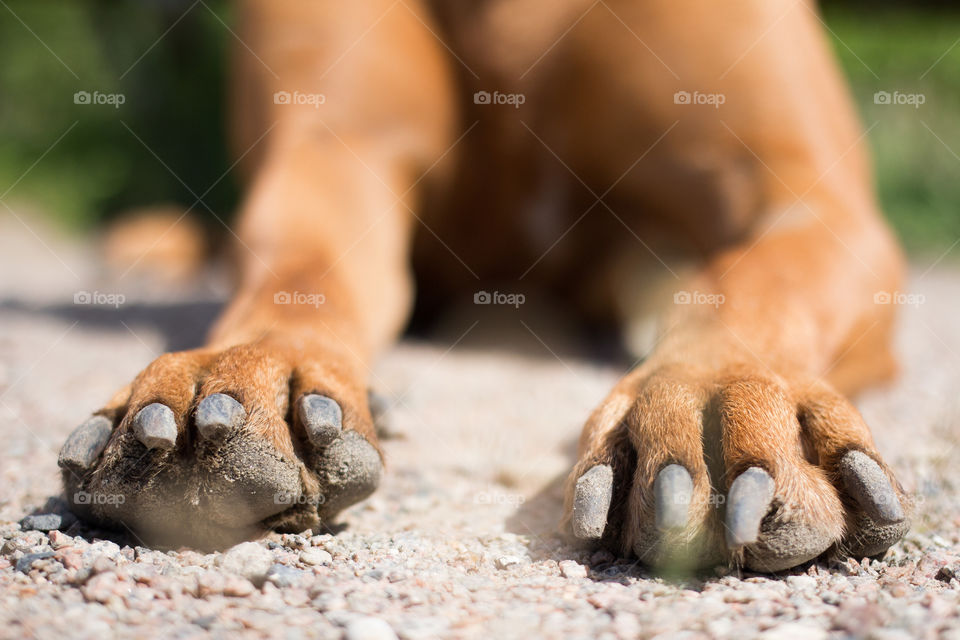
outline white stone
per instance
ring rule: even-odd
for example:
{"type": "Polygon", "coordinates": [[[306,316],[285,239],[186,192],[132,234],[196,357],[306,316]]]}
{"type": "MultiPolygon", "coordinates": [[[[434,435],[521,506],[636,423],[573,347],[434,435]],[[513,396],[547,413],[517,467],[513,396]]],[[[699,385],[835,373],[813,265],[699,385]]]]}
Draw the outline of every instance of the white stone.
{"type": "Polygon", "coordinates": [[[382,619],[370,617],[364,617],[353,620],[346,626],[346,640],[396,640],[397,636],[391,627],[382,619]]]}
{"type": "Polygon", "coordinates": [[[795,575],[793,576],[789,576],[786,580],[787,584],[793,589],[802,591],[815,589],[818,583],[816,579],[810,576],[804,575],[795,575]]]}
{"type": "Polygon", "coordinates": [[[300,559],[304,564],[311,565],[329,565],[332,561],[332,555],[325,550],[321,549],[312,548],[303,551],[300,555],[300,559]]]}
{"type": "Polygon", "coordinates": [[[216,564],[223,570],[232,573],[243,576],[255,584],[262,583],[273,562],[273,555],[261,545],[255,542],[245,542],[234,546],[219,557],[216,564]]]}
{"type": "Polygon", "coordinates": [[[587,568],[573,560],[564,560],[559,563],[559,567],[561,572],[564,577],[572,579],[579,578],[586,578],[588,574],[587,568]]]}

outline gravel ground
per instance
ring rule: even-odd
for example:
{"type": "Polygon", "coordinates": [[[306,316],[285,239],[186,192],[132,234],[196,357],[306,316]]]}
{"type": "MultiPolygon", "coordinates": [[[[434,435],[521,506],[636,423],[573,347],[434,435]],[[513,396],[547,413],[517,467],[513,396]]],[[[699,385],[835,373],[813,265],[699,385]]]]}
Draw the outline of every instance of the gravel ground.
{"type": "Polygon", "coordinates": [[[392,402],[387,474],[376,497],[347,511],[338,532],[275,536],[214,554],[144,549],[134,537],[89,529],[73,520],[60,503],[56,453],[69,431],[159,352],[195,343],[224,293],[215,276],[192,291],[157,292],[132,281],[109,280],[99,269],[90,247],[70,243],[29,220],[31,231],[14,218],[0,218],[0,433],[5,441],[0,461],[0,637],[119,637],[260,636],[368,639],[458,637],[701,638],[960,637],[960,509],[954,496],[959,478],[956,464],[960,331],[953,314],[960,289],[960,271],[942,265],[927,273],[918,267],[910,286],[923,304],[905,308],[900,341],[905,373],[894,387],[869,393],[858,401],[883,451],[919,504],[914,530],[881,561],[850,561],[809,565],[773,578],[719,567],[704,576],[664,581],[631,562],[567,547],[553,533],[560,505],[558,481],[567,470],[581,423],[623,369],[583,357],[548,319],[456,317],[430,342],[407,341],[389,353],[376,369],[373,383],[392,402]],[[80,290],[126,296],[121,306],[73,304],[80,290]],[[490,349],[491,338],[509,325],[512,347],[490,349]]]}

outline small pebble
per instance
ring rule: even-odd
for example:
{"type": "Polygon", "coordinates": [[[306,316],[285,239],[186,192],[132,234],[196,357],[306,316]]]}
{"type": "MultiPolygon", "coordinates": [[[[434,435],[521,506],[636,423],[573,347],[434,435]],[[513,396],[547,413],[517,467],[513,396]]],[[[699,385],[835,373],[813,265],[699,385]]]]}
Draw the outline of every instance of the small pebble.
{"type": "Polygon", "coordinates": [[[498,569],[506,569],[522,564],[522,559],[516,556],[510,555],[505,555],[497,558],[495,564],[498,569]]]}
{"type": "Polygon", "coordinates": [[[396,640],[397,636],[388,623],[381,619],[370,617],[363,617],[354,620],[347,625],[345,635],[347,640],[396,640]]]}
{"type": "Polygon", "coordinates": [[[48,513],[44,514],[28,515],[21,520],[21,527],[25,530],[50,531],[59,529],[62,523],[62,517],[54,513],[48,513]]]}
{"type": "Polygon", "coordinates": [[[206,630],[208,630],[213,626],[217,619],[216,615],[209,615],[205,616],[201,616],[196,618],[191,622],[196,625],[206,630]]]}
{"type": "Polygon", "coordinates": [[[16,563],[16,570],[23,573],[29,573],[33,563],[36,561],[48,558],[53,557],[54,553],[52,552],[41,552],[39,553],[33,553],[22,556],[16,563]]]}
{"type": "Polygon", "coordinates": [[[57,530],[52,530],[48,535],[51,547],[56,550],[67,546],[71,546],[75,543],[72,537],[57,530]]]}
{"type": "Polygon", "coordinates": [[[956,565],[952,566],[948,565],[940,568],[935,577],[939,580],[948,583],[953,579],[960,579],[957,574],[960,574],[960,565],[956,565]]]}
{"type": "Polygon", "coordinates": [[[272,565],[266,573],[266,580],[276,586],[281,588],[290,587],[298,584],[308,575],[313,575],[301,570],[277,563],[272,565]]]}
{"type": "Polygon", "coordinates": [[[573,560],[564,560],[559,563],[559,567],[562,575],[567,578],[573,579],[580,578],[586,578],[588,574],[587,568],[573,560]]]}
{"type": "Polygon", "coordinates": [[[816,579],[810,576],[804,575],[796,575],[787,577],[786,581],[788,585],[797,590],[811,590],[816,588],[818,583],[816,579]]]}
{"type": "Polygon", "coordinates": [[[332,555],[324,549],[311,548],[300,553],[300,560],[305,564],[313,566],[318,565],[329,565],[332,561],[332,555]]]}
{"type": "Polygon", "coordinates": [[[211,595],[222,595],[236,597],[243,597],[248,596],[254,592],[255,588],[251,582],[243,577],[214,570],[205,572],[197,578],[198,593],[201,597],[211,595]]]}
{"type": "Polygon", "coordinates": [[[245,542],[234,546],[218,558],[217,564],[222,570],[240,575],[246,578],[256,585],[262,584],[273,563],[273,554],[256,542],[245,542]]]}

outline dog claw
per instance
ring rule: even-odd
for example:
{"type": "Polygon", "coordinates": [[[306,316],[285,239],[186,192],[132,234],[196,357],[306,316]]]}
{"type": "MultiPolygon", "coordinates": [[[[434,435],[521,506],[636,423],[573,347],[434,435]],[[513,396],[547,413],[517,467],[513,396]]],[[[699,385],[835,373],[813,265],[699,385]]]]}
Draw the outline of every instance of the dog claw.
{"type": "Polygon", "coordinates": [[[605,527],[613,492],[613,471],[609,465],[596,465],[581,476],[576,482],[573,501],[571,525],[574,536],[579,539],[586,540],[595,540],[601,538],[605,527]]]}
{"type": "Polygon", "coordinates": [[[771,476],[764,470],[758,467],[751,467],[738,476],[731,485],[727,497],[726,522],[726,544],[729,549],[734,550],[758,540],[761,522],[767,513],[774,494],[775,483],[771,476]]]}
{"type": "Polygon", "coordinates": [[[904,510],[888,477],[879,464],[866,454],[860,451],[848,451],[840,461],[839,467],[846,490],[856,501],[868,516],[877,523],[884,524],[900,522],[905,518],[904,510]]]}
{"type": "Polygon", "coordinates": [[[299,404],[300,418],[306,431],[307,437],[315,447],[325,447],[338,438],[342,432],[342,411],[339,405],[329,397],[317,394],[307,394],[301,398],[299,404]]]}
{"type": "Polygon", "coordinates": [[[194,416],[196,426],[199,434],[202,439],[215,442],[221,442],[229,435],[238,429],[246,419],[246,412],[243,406],[237,400],[223,393],[215,393],[203,399],[197,406],[194,416]]]}
{"type": "Polygon", "coordinates": [[[133,419],[133,431],[138,440],[149,449],[171,449],[175,446],[177,435],[177,428],[173,412],[170,408],[160,403],[153,403],[141,409],[133,419]]]}
{"type": "Polygon", "coordinates": [[[655,524],[657,529],[662,532],[675,531],[684,529],[687,523],[689,506],[693,492],[693,481],[688,471],[682,465],[672,464],[663,468],[658,474],[654,483],[655,509],[655,524]]]}
{"type": "Polygon", "coordinates": [[[111,421],[104,416],[92,416],[73,431],[65,442],[59,454],[58,465],[62,468],[78,473],[84,472],[92,466],[105,447],[113,430],[111,421]]]}

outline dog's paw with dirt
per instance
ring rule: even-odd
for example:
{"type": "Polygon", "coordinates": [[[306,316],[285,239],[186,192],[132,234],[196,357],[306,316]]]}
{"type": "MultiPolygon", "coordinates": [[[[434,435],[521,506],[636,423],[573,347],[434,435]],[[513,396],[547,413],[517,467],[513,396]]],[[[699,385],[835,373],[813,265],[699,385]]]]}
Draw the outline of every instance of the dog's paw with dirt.
{"type": "Polygon", "coordinates": [[[597,542],[660,567],[691,568],[725,562],[762,572],[774,572],[794,567],[832,551],[858,558],[882,554],[909,530],[909,500],[877,452],[866,424],[853,406],[827,384],[816,380],[786,378],[760,366],[738,365],[717,369],[683,365],[642,367],[625,377],[594,413],[581,435],[580,456],[566,486],[565,526],[580,541],[597,542]]]}
{"type": "Polygon", "coordinates": [[[260,344],[246,344],[219,350],[206,349],[166,354],[155,360],[104,408],[77,428],[64,444],[59,457],[68,503],[83,518],[114,528],[124,528],[149,544],[223,547],[272,529],[297,531],[317,526],[371,493],[380,481],[381,459],[364,388],[353,383],[347,366],[338,366],[334,357],[307,357],[304,350],[260,344]]]}

